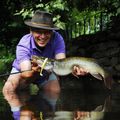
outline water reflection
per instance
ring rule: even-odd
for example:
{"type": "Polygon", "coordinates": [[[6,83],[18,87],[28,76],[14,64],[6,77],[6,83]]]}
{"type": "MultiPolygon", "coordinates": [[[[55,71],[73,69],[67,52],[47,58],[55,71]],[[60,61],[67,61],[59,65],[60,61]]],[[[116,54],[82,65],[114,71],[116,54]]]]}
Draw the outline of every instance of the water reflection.
{"type": "Polygon", "coordinates": [[[35,94],[32,94],[32,96],[29,90],[28,91],[10,92],[6,92],[4,95],[5,98],[10,106],[13,118],[15,119],[13,120],[102,120],[104,117],[105,112],[110,112],[111,110],[111,97],[107,95],[108,96],[102,95],[101,97],[101,94],[95,95],[90,94],[86,95],[82,93],[78,90],[72,90],[72,93],[70,93],[70,90],[64,91],[63,90],[60,94],[52,93],[49,91],[39,91],[35,94]],[[97,103],[96,101],[97,98],[97,103]],[[104,101],[103,99],[104,97],[104,101]]]}
{"type": "Polygon", "coordinates": [[[9,103],[11,110],[13,114],[13,118],[16,120],[43,120],[43,118],[45,118],[49,116],[49,117],[53,116],[53,114],[55,110],[56,103],[58,96],[59,95],[55,93],[55,94],[48,91],[44,92],[43,91],[39,92],[35,95],[30,95],[30,92],[28,91],[21,91],[17,92],[5,92],[4,96],[8,103],[9,103]]]}

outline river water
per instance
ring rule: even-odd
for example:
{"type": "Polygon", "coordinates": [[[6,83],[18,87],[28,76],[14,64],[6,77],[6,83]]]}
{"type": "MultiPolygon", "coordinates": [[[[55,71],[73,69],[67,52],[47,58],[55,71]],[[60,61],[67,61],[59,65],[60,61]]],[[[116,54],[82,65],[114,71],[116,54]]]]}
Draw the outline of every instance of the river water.
{"type": "Polygon", "coordinates": [[[113,89],[110,91],[102,90],[98,90],[94,88],[94,92],[93,93],[93,89],[89,87],[89,89],[84,88],[62,88],[60,94],[50,93],[50,91],[44,92],[46,91],[39,90],[34,87],[36,86],[32,86],[32,89],[28,90],[19,91],[15,93],[8,93],[8,95],[4,96],[3,97],[2,90],[2,85],[5,84],[1,82],[0,85],[1,85],[0,92],[0,119],[3,120],[120,120],[120,85],[118,84],[114,84],[113,89]]]}

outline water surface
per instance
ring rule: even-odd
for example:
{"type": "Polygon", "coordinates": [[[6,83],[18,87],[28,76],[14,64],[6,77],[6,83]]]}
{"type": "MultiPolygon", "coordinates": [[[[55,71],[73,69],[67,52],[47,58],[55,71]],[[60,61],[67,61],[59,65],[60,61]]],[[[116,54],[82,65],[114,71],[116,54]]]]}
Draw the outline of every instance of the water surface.
{"type": "MultiPolygon", "coordinates": [[[[15,93],[10,93],[5,96],[3,96],[2,92],[1,92],[3,84],[1,81],[0,86],[1,84],[0,95],[0,119],[3,120],[20,120],[18,119],[25,120],[120,120],[120,85],[116,83],[113,87],[112,91],[107,91],[105,88],[104,90],[101,86],[101,90],[98,90],[97,87],[92,88],[92,86],[87,87],[88,84],[84,85],[87,86],[83,88],[83,86],[81,87],[62,88],[60,94],[50,93],[49,91],[45,92],[40,90],[40,91],[33,87],[31,90],[27,90],[19,91],[15,93]]],[[[97,85],[102,86],[100,82],[94,85],[97,85]]],[[[63,82],[61,85],[64,84],[63,82]]]]}

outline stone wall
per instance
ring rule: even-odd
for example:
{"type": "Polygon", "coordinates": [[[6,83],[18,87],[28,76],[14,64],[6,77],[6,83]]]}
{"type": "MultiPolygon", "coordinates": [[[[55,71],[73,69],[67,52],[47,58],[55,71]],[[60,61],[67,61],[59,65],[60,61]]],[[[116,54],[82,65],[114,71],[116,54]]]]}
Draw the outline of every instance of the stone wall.
{"type": "Polygon", "coordinates": [[[120,34],[119,30],[115,31],[106,31],[98,33],[93,35],[81,36],[78,38],[66,42],[67,50],[67,56],[78,56],[91,57],[97,59],[98,62],[107,70],[111,73],[113,77],[115,77],[120,78],[120,34]]]}

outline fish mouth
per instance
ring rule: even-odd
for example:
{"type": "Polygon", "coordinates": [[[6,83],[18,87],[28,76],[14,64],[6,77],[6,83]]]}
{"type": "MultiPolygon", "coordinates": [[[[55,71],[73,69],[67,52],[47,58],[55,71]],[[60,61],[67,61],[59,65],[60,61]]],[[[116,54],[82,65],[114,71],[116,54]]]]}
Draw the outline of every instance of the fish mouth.
{"type": "MultiPolygon", "coordinates": [[[[53,69],[53,65],[50,63],[48,64],[47,62],[43,68],[44,70],[51,71],[53,69]]],[[[43,62],[39,60],[38,63],[39,67],[42,67],[43,62]]]]}

